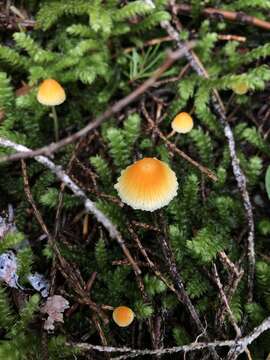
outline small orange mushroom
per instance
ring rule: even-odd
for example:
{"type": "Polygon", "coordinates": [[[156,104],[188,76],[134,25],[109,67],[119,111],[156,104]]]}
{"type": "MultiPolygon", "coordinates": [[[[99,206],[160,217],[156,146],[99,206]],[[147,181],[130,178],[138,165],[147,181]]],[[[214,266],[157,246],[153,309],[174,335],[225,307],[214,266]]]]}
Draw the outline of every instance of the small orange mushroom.
{"type": "Polygon", "coordinates": [[[40,85],[38,90],[37,99],[41,104],[49,106],[54,106],[62,104],[65,101],[66,97],[65,91],[63,88],[56,80],[52,79],[46,79],[40,85]]]}
{"type": "Polygon", "coordinates": [[[116,307],[113,312],[113,319],[118,326],[121,327],[126,327],[130,325],[133,322],[134,318],[134,314],[132,310],[128,307],[124,306],[118,306],[120,307],[116,307]]]}
{"type": "Polygon", "coordinates": [[[144,158],[127,167],[124,171],[122,171],[117,183],[115,186],[122,201],[130,206],[134,209],[137,209],[149,211],[154,211],[167,205],[177,195],[178,184],[176,176],[174,172],[166,163],[154,158],[144,158]]]}
{"type": "Polygon", "coordinates": [[[233,92],[238,95],[243,95],[247,93],[249,89],[249,87],[247,83],[245,82],[240,82],[233,84],[231,88],[232,88],[233,92]]]}
{"type": "Polygon", "coordinates": [[[54,121],[54,125],[55,141],[58,141],[59,137],[58,123],[58,119],[56,111],[55,106],[61,104],[65,101],[66,97],[65,91],[63,88],[56,80],[52,79],[47,79],[43,81],[39,87],[37,95],[37,100],[42,104],[48,106],[52,106],[52,117],[54,121]]]}
{"type": "Polygon", "coordinates": [[[193,126],[193,120],[191,116],[187,113],[185,112],[181,112],[174,118],[171,124],[173,131],[179,133],[183,134],[187,133],[192,130],[193,126]]]}

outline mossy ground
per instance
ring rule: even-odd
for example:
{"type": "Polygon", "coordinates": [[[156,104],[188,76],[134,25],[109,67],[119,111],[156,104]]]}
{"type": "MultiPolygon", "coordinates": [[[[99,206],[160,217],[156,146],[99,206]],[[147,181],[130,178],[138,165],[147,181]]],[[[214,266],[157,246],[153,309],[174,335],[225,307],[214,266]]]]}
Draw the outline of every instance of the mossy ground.
{"type": "MultiPolygon", "coordinates": [[[[164,248],[164,238],[168,244],[187,293],[210,339],[234,339],[236,334],[223,306],[213,273],[215,263],[236,322],[245,335],[270,314],[270,258],[269,249],[270,221],[269,199],[265,187],[265,173],[270,161],[270,122],[269,117],[270,77],[269,58],[270,52],[269,31],[241,21],[229,21],[217,14],[207,18],[200,11],[206,6],[247,13],[267,22],[270,5],[268,0],[210,1],[185,1],[191,8],[189,12],[179,12],[176,19],[182,23],[181,40],[196,40],[195,51],[209,74],[209,80],[198,77],[184,57],[176,62],[148,91],[80,140],[63,148],[54,155],[53,161],[62,167],[96,205],[117,227],[142,273],[137,277],[121,249],[91,214],[87,214],[80,200],[58,182],[53,174],[32,159],[26,160],[26,169],[33,200],[59,251],[57,255],[39,222],[27,195],[20,161],[0,164],[0,210],[4,213],[10,203],[14,208],[17,231],[1,240],[1,253],[12,248],[17,254],[19,282],[26,290],[7,288],[3,283],[0,289],[0,324],[1,330],[0,359],[105,359],[107,355],[92,352],[82,353],[64,344],[69,341],[138,348],[158,348],[187,344],[195,340],[199,332],[185,306],[171,289],[174,282],[164,248]],[[179,183],[178,195],[167,207],[152,213],[139,211],[122,204],[114,187],[122,169],[134,161],[145,156],[158,158],[168,163],[176,173],[179,183]],[[247,283],[248,269],[247,242],[248,226],[242,200],[233,174],[228,146],[222,127],[211,103],[212,88],[218,89],[226,110],[227,119],[233,130],[240,165],[245,174],[254,214],[256,263],[253,301],[247,302],[247,283]],[[27,281],[27,275],[36,271],[44,275],[49,281],[52,294],[63,295],[72,307],[64,313],[64,323],[58,323],[53,334],[48,334],[43,330],[44,316],[39,310],[44,300],[38,297],[27,281]],[[214,182],[167,146],[152,125],[152,120],[165,136],[171,132],[170,122],[181,110],[192,114],[195,126],[189,134],[175,136],[170,139],[178,148],[217,175],[218,181],[214,182]],[[136,315],[135,320],[129,328],[121,329],[112,321],[112,309],[120,305],[130,306],[136,315]],[[237,271],[244,274],[236,287],[232,286],[237,276],[225,260],[231,261],[237,271]],[[142,246],[152,262],[152,267],[142,253],[142,246]]],[[[59,81],[66,91],[67,99],[57,110],[61,139],[74,133],[148,79],[166,58],[167,50],[175,46],[159,22],[169,20],[175,25],[172,10],[165,0],[158,0],[154,10],[143,1],[33,1],[14,1],[15,14],[9,3],[2,5],[3,21],[0,33],[0,137],[5,137],[34,149],[54,141],[53,120],[50,115],[51,110],[36,101],[37,86],[43,79],[53,78],[59,81]],[[25,20],[16,15],[17,8],[25,20]]],[[[270,335],[267,331],[249,348],[253,360],[265,360],[270,350],[270,335]]],[[[202,359],[206,352],[187,354],[185,359],[202,359]]],[[[225,360],[227,348],[218,352],[225,360]]],[[[5,155],[10,152],[0,147],[0,154],[5,155]]],[[[184,357],[178,354],[166,358],[184,357]]]]}

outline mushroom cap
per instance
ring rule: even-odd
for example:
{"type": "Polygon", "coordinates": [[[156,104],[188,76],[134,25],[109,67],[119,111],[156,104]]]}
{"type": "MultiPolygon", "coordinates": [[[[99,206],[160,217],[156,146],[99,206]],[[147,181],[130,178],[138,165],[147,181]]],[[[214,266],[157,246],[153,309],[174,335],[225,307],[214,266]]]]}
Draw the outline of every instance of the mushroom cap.
{"type": "Polygon", "coordinates": [[[124,306],[120,306],[116,308],[115,308],[113,312],[113,319],[118,326],[121,327],[126,327],[130,325],[133,322],[134,318],[134,314],[132,310],[128,307],[124,306]]]}
{"type": "Polygon", "coordinates": [[[65,90],[63,88],[56,80],[52,79],[46,79],[40,84],[37,95],[37,99],[41,104],[49,106],[53,106],[62,104],[65,100],[66,98],[65,90]]]}
{"type": "Polygon", "coordinates": [[[129,166],[124,170],[122,171],[117,183],[115,186],[122,201],[130,206],[134,209],[137,209],[149,211],[153,211],[168,205],[171,200],[176,196],[178,187],[177,177],[167,164],[155,158],[148,158],[146,157],[129,166]]]}
{"type": "Polygon", "coordinates": [[[187,113],[185,112],[181,112],[174,118],[171,124],[172,128],[175,132],[184,134],[187,133],[192,130],[193,126],[193,120],[191,116],[187,113]]]}
{"type": "Polygon", "coordinates": [[[232,88],[233,92],[238,95],[244,95],[249,89],[249,87],[247,83],[245,82],[239,82],[234,84],[233,84],[231,88],[232,88]]]}

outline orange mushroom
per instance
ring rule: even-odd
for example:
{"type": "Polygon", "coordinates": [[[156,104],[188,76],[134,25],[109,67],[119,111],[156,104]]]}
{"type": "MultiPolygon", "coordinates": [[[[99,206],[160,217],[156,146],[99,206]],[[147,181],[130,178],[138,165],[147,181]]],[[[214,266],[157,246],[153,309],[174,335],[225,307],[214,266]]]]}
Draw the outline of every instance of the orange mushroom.
{"type": "Polygon", "coordinates": [[[113,312],[113,319],[118,326],[121,327],[126,327],[130,325],[133,322],[134,318],[134,314],[132,310],[128,307],[124,306],[118,306],[120,307],[116,307],[113,312]]]}
{"type": "Polygon", "coordinates": [[[37,100],[42,104],[48,106],[52,106],[52,117],[54,121],[54,127],[55,139],[57,142],[59,138],[58,121],[56,110],[54,106],[62,104],[65,101],[66,97],[65,91],[63,88],[56,80],[52,79],[47,79],[43,81],[39,87],[37,95],[37,100]]]}
{"type": "Polygon", "coordinates": [[[185,112],[181,112],[174,118],[171,124],[173,131],[179,133],[183,134],[187,133],[192,130],[193,126],[193,120],[191,116],[187,113],[185,112]]]}
{"type": "Polygon", "coordinates": [[[37,96],[37,100],[42,104],[48,106],[54,106],[62,104],[65,100],[66,98],[65,90],[63,88],[56,80],[52,79],[47,79],[43,81],[39,87],[37,96]]]}
{"type": "Polygon", "coordinates": [[[134,209],[146,210],[147,211],[154,211],[167,205],[177,195],[178,184],[176,176],[174,172],[166,163],[154,158],[144,158],[127,167],[126,169],[122,171],[117,183],[115,186],[122,201],[130,206],[134,209]]]}

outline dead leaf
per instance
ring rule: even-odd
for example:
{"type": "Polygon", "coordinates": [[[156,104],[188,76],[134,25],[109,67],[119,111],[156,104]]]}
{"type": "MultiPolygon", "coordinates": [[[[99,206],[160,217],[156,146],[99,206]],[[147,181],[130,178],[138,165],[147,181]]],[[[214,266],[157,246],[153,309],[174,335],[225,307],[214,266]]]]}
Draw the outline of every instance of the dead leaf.
{"type": "Polygon", "coordinates": [[[53,322],[64,322],[63,317],[63,312],[67,309],[69,308],[69,303],[65,298],[60,295],[53,295],[55,296],[48,297],[48,298],[45,304],[41,309],[41,312],[48,314],[48,318],[45,321],[44,325],[44,329],[48,331],[53,331],[55,327],[53,322]]]}

